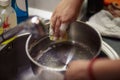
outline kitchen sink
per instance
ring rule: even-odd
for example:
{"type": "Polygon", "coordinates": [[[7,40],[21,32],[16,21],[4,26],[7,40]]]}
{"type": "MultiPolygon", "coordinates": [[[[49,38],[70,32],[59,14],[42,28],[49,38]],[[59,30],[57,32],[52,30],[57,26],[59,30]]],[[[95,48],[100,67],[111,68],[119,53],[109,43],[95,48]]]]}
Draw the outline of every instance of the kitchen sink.
{"type": "MultiPolygon", "coordinates": [[[[7,45],[1,50],[0,51],[0,80],[39,80],[35,74],[34,76],[34,74],[31,67],[31,63],[26,54],[25,49],[25,45],[27,38],[28,38],[29,34],[24,34],[26,35],[21,35],[18,37],[13,41],[7,45]]],[[[51,15],[52,15],[51,11],[53,11],[53,8],[57,5],[60,0],[50,0],[49,2],[51,2],[50,5],[47,5],[45,1],[47,0],[30,0],[29,3],[29,4],[31,8],[29,8],[29,14],[32,15],[37,15],[43,18],[45,18],[49,20],[51,15]],[[53,6],[54,1],[55,1],[55,3],[53,6]],[[39,3],[41,4],[38,4],[39,3]],[[43,3],[45,4],[42,4],[43,3]]],[[[106,43],[103,40],[102,45],[102,50],[98,56],[98,58],[106,58],[115,59],[119,59],[119,57],[115,51],[106,43]]]]}
{"type": "Polygon", "coordinates": [[[25,69],[30,66],[29,60],[26,55],[25,50],[25,43],[28,36],[27,34],[26,36],[24,36],[17,38],[13,41],[10,43],[0,51],[0,80],[16,80],[17,76],[18,78],[17,74],[19,74],[19,69],[20,67],[24,69],[25,69]]]}
{"type": "MultiPolygon", "coordinates": [[[[38,80],[32,71],[30,60],[28,58],[25,51],[25,45],[27,38],[30,35],[26,34],[21,36],[20,36],[10,43],[0,51],[0,80],[38,80]]],[[[113,59],[117,59],[118,57],[118,55],[117,57],[115,53],[114,55],[114,51],[112,54],[112,52],[108,55],[107,51],[104,50],[103,52],[102,50],[98,56],[98,58],[104,58],[102,57],[113,59]]],[[[105,49],[105,46],[104,47],[105,49]]]]}

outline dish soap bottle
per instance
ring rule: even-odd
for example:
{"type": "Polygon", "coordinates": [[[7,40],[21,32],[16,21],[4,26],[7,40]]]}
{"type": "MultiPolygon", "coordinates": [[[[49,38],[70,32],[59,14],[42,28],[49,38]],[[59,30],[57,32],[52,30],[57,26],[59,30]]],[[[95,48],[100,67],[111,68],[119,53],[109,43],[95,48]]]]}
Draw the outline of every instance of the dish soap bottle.
{"type": "Polygon", "coordinates": [[[19,23],[27,19],[28,17],[28,1],[26,0],[12,0],[12,6],[16,12],[17,16],[17,22],[19,23]]]}
{"type": "MultiPolygon", "coordinates": [[[[10,0],[0,0],[0,34],[1,34],[14,27],[17,25],[17,21],[16,14],[14,10],[11,6],[10,3],[11,3],[10,0]]],[[[6,44],[13,40],[13,38],[12,38],[8,40],[3,43],[2,44],[6,44]]],[[[0,44],[0,45],[1,45],[1,44],[0,44]]]]}

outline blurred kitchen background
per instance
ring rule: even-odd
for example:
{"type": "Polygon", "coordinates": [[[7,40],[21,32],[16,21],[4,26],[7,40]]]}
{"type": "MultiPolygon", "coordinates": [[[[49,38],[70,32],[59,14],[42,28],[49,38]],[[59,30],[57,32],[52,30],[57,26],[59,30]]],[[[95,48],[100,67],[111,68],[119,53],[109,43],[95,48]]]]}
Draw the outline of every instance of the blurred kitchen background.
{"type": "Polygon", "coordinates": [[[29,7],[40,9],[50,11],[50,12],[54,10],[56,6],[61,0],[28,0],[29,7]]]}

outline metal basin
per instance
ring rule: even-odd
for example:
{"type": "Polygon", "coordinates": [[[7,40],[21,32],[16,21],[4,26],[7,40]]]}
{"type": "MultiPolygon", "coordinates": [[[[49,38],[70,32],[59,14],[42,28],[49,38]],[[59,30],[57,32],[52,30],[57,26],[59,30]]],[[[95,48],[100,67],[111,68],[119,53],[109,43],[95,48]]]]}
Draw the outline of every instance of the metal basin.
{"type": "Polygon", "coordinates": [[[65,41],[51,41],[49,38],[49,36],[46,36],[42,38],[34,39],[34,37],[30,36],[29,37],[27,41],[26,47],[26,51],[29,58],[33,63],[40,67],[43,67],[47,69],[51,69],[59,71],[61,70],[65,70],[65,66],[72,60],[81,59],[91,59],[97,56],[99,53],[101,49],[101,38],[98,32],[91,27],[86,24],[82,22],[76,22],[78,21],[71,23],[67,32],[68,34],[68,39],[65,41]]]}
{"type": "Polygon", "coordinates": [[[68,63],[73,60],[82,59],[89,59],[89,60],[95,57],[97,57],[101,49],[101,37],[97,31],[88,25],[83,22],[79,22],[75,21],[69,25],[69,27],[67,31],[68,36],[67,40],[63,41],[52,41],[49,39],[49,35],[47,35],[41,38],[38,37],[38,39],[31,35],[28,37],[26,45],[26,50],[28,58],[30,59],[34,66],[33,68],[36,72],[36,69],[34,69],[35,66],[35,68],[38,67],[39,69],[37,71],[39,73],[40,73],[40,80],[46,80],[51,79],[49,80],[55,79],[53,80],[58,80],[58,76],[59,78],[59,80],[63,80],[63,74],[62,74],[66,69],[68,63]],[[47,75],[49,75],[50,76],[46,78],[47,75]],[[54,76],[54,77],[52,76],[53,74],[54,76]]]}
{"type": "MultiPolygon", "coordinates": [[[[26,54],[25,48],[25,44],[27,39],[29,35],[24,35],[22,36],[21,36],[17,38],[12,42],[5,47],[0,52],[0,66],[1,64],[0,69],[0,80],[39,80],[38,77],[39,76],[33,73],[33,69],[31,65],[30,61],[26,54]]],[[[106,48],[108,49],[101,51],[99,55],[96,57],[104,58],[102,57],[113,59],[118,59],[118,57],[114,55],[117,55],[108,50],[112,50],[115,51],[109,46],[108,48],[107,46],[105,42],[103,42],[105,43],[101,45],[104,47],[101,47],[105,49],[106,48]]],[[[35,70],[38,71],[38,69],[35,70]]]]}

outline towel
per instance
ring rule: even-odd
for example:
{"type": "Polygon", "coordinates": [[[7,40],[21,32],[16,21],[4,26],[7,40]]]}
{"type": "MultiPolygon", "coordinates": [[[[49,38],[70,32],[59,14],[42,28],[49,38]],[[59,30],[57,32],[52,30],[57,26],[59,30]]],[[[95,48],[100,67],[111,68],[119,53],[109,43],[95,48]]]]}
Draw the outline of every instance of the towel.
{"type": "Polygon", "coordinates": [[[87,23],[92,26],[92,27],[96,29],[100,32],[102,36],[113,37],[111,38],[116,38],[120,39],[120,17],[114,17],[109,11],[105,10],[101,10],[101,11],[90,17],[90,18],[87,23]]]}

